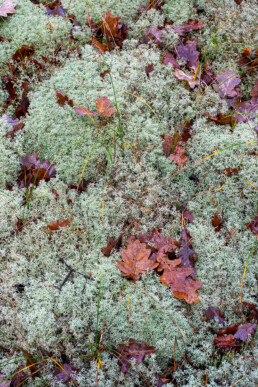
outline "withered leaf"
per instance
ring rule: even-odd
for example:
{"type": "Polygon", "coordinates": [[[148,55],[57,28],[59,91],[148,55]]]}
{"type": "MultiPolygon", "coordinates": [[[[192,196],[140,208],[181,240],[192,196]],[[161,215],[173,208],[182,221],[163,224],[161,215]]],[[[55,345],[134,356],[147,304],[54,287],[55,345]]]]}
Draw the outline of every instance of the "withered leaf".
{"type": "Polygon", "coordinates": [[[62,220],[54,221],[50,222],[47,226],[51,231],[56,231],[60,229],[60,227],[65,227],[69,225],[70,224],[70,220],[68,219],[64,220],[62,220]]]}
{"type": "Polygon", "coordinates": [[[149,11],[150,9],[154,9],[160,11],[163,5],[164,5],[164,1],[160,0],[152,0],[148,5],[148,6],[144,8],[140,8],[139,11],[141,13],[149,11]]]}
{"type": "Polygon", "coordinates": [[[165,31],[165,29],[161,27],[153,25],[153,26],[148,27],[145,32],[145,35],[150,39],[154,41],[154,43],[159,45],[159,44],[163,42],[162,37],[162,36],[165,31]]]}
{"type": "Polygon", "coordinates": [[[244,342],[247,341],[248,337],[248,335],[254,335],[255,329],[256,331],[256,324],[246,323],[241,326],[240,326],[234,336],[235,336],[235,338],[239,339],[244,342]]]}
{"type": "Polygon", "coordinates": [[[249,74],[254,71],[257,71],[258,61],[258,50],[256,50],[256,54],[254,59],[251,58],[251,56],[252,48],[245,48],[242,52],[240,57],[239,57],[237,61],[239,65],[240,67],[241,65],[241,74],[245,68],[246,71],[242,74],[244,75],[249,74]]]}
{"type": "Polygon", "coordinates": [[[25,58],[29,58],[33,55],[35,51],[33,46],[22,45],[19,49],[17,49],[15,53],[14,53],[12,57],[14,61],[18,62],[24,62],[24,61],[25,58]]]}
{"type": "Polygon", "coordinates": [[[165,140],[164,141],[162,144],[164,155],[167,157],[169,157],[171,153],[172,149],[176,142],[176,140],[177,134],[176,136],[174,135],[173,137],[169,135],[161,135],[161,138],[165,140]]]}
{"type": "Polygon", "coordinates": [[[134,281],[140,279],[142,274],[146,274],[147,270],[151,270],[155,268],[160,264],[153,262],[149,259],[151,254],[151,250],[146,248],[146,244],[141,242],[138,240],[128,243],[128,244],[126,249],[121,249],[121,254],[123,261],[116,261],[117,267],[123,272],[122,276],[124,277],[133,279],[134,281]]]}
{"type": "Polygon", "coordinates": [[[118,364],[122,367],[122,372],[126,373],[131,365],[130,361],[131,359],[135,359],[136,360],[136,364],[140,364],[143,360],[145,357],[149,357],[152,354],[156,353],[156,351],[155,347],[151,346],[149,346],[146,342],[138,343],[132,338],[130,338],[129,341],[128,346],[125,344],[119,344],[116,349],[114,353],[118,360],[118,364]]]}
{"type": "MultiPolygon", "coordinates": [[[[7,101],[7,103],[8,105],[12,103],[12,101],[16,99],[16,90],[14,86],[14,79],[7,76],[1,78],[4,84],[5,88],[9,95],[9,101],[7,101]]],[[[8,106],[3,106],[6,107],[8,106]]]]}
{"type": "Polygon", "coordinates": [[[22,167],[21,171],[18,178],[19,184],[20,189],[26,186],[27,188],[32,184],[38,185],[41,180],[49,181],[52,178],[56,176],[56,164],[49,165],[51,164],[47,159],[42,160],[38,159],[35,152],[31,155],[27,154],[20,159],[20,163],[22,167]]]}
{"type": "Polygon", "coordinates": [[[219,323],[224,325],[225,323],[225,319],[224,315],[219,308],[212,307],[208,307],[205,311],[206,316],[208,320],[214,320],[218,319],[219,323]]]}
{"type": "Polygon", "coordinates": [[[25,125],[25,124],[20,122],[19,119],[13,119],[6,114],[4,114],[1,118],[6,120],[7,123],[12,127],[12,131],[7,132],[5,135],[6,138],[11,137],[13,140],[15,137],[17,132],[22,129],[25,125]]]}
{"type": "Polygon", "coordinates": [[[215,233],[220,231],[222,227],[224,222],[223,221],[219,219],[218,214],[218,212],[216,212],[213,217],[212,222],[211,220],[212,225],[214,228],[215,233]]]}
{"type": "Polygon", "coordinates": [[[254,235],[257,236],[258,234],[258,215],[256,216],[255,216],[253,220],[250,222],[246,224],[246,227],[251,230],[254,235]]]}
{"type": "Polygon", "coordinates": [[[15,114],[17,118],[20,118],[22,116],[26,116],[30,103],[29,99],[27,95],[27,91],[24,90],[22,95],[22,99],[21,99],[20,103],[15,110],[15,114]]]}
{"type": "Polygon", "coordinates": [[[255,114],[258,110],[258,80],[256,80],[254,87],[251,93],[250,94],[252,98],[248,101],[241,102],[237,102],[233,103],[234,108],[239,112],[245,114],[237,114],[237,117],[239,121],[241,121],[245,122],[249,119],[253,120],[255,118],[255,114]]]}
{"type": "Polygon", "coordinates": [[[190,19],[189,19],[187,23],[183,23],[182,28],[183,26],[184,33],[186,33],[193,30],[198,30],[202,29],[205,24],[204,22],[196,20],[190,19]]]}
{"type": "Polygon", "coordinates": [[[72,380],[75,380],[76,378],[76,377],[75,373],[79,373],[80,370],[76,369],[68,364],[64,363],[62,366],[63,369],[58,368],[54,371],[54,375],[57,379],[57,380],[61,382],[66,383],[72,380]]]}
{"type": "Polygon", "coordinates": [[[12,0],[5,0],[3,4],[1,5],[0,6],[0,16],[5,17],[9,16],[6,14],[12,14],[16,13],[16,12],[15,8],[17,4],[14,4],[12,0]]]}
{"type": "Polygon", "coordinates": [[[170,63],[174,68],[180,69],[180,67],[178,63],[172,54],[168,51],[167,50],[163,59],[163,62],[166,64],[170,63]]]}
{"type": "Polygon", "coordinates": [[[150,64],[146,66],[145,67],[145,72],[148,78],[149,78],[149,74],[154,70],[154,66],[152,62],[151,64],[150,64]]]}
{"type": "Polygon", "coordinates": [[[197,259],[197,255],[194,249],[193,248],[192,242],[192,238],[189,231],[185,227],[182,231],[180,240],[179,245],[181,249],[177,255],[176,256],[176,257],[181,259],[181,267],[186,267],[194,269],[194,273],[195,272],[194,265],[195,267],[195,262],[197,259]]]}
{"type": "Polygon", "coordinates": [[[76,107],[74,110],[80,115],[85,116],[83,115],[87,115],[90,114],[88,115],[98,116],[98,114],[93,111],[92,111],[85,107],[76,107]]]}
{"type": "Polygon", "coordinates": [[[190,276],[194,274],[195,270],[189,267],[177,267],[175,268],[167,266],[160,278],[161,282],[166,286],[171,285],[171,289],[173,294],[176,298],[183,299],[189,304],[195,303],[199,303],[199,295],[195,292],[202,287],[202,283],[199,281],[191,278],[190,276]]]}
{"type": "Polygon", "coordinates": [[[258,307],[257,309],[256,305],[246,302],[243,302],[243,310],[247,316],[247,321],[252,321],[252,320],[256,321],[257,324],[258,322],[258,307]]]}
{"type": "Polygon", "coordinates": [[[152,243],[157,251],[164,253],[171,253],[175,251],[178,248],[179,244],[175,239],[169,236],[166,237],[162,234],[157,229],[153,229],[151,234],[139,234],[138,236],[138,240],[143,243],[152,243]]]}
{"type": "Polygon", "coordinates": [[[224,170],[227,176],[230,177],[234,174],[237,175],[239,171],[238,168],[225,168],[224,170]]]}
{"type": "Polygon", "coordinates": [[[178,79],[183,80],[187,82],[191,88],[194,88],[200,84],[200,71],[195,77],[196,73],[196,72],[191,70],[191,75],[187,74],[181,70],[180,69],[176,69],[178,70],[175,70],[174,74],[178,79]]]}
{"type": "Polygon", "coordinates": [[[190,223],[194,221],[194,217],[188,210],[184,210],[182,211],[183,217],[183,218],[188,220],[189,224],[190,223]]]}
{"type": "Polygon", "coordinates": [[[74,105],[72,100],[65,94],[64,93],[64,92],[60,90],[57,90],[55,91],[56,95],[57,102],[60,106],[64,106],[66,102],[67,103],[72,107],[74,106],[72,105],[74,105]]]}
{"type": "Polygon", "coordinates": [[[91,180],[87,180],[83,179],[83,181],[82,185],[78,186],[78,185],[69,184],[68,187],[70,189],[75,189],[79,191],[80,192],[86,191],[88,188],[88,186],[91,182],[91,180]]]}
{"type": "Polygon", "coordinates": [[[107,52],[108,47],[107,49],[107,45],[103,44],[99,41],[97,39],[93,38],[92,41],[95,46],[99,51],[99,52],[104,53],[106,50],[107,52]]]}
{"type": "Polygon", "coordinates": [[[51,3],[47,2],[46,10],[46,14],[50,15],[51,16],[62,16],[62,17],[66,16],[67,12],[67,9],[62,8],[62,5],[61,0],[57,0],[51,3]]]}
{"type": "Polygon", "coordinates": [[[110,256],[113,249],[119,250],[119,247],[120,249],[122,242],[123,234],[124,233],[120,234],[118,238],[115,241],[112,237],[110,238],[109,239],[106,247],[101,250],[104,255],[108,257],[110,256]]]}
{"type": "Polygon", "coordinates": [[[111,102],[106,96],[97,98],[96,105],[96,109],[97,107],[100,116],[103,117],[111,117],[116,111],[116,109],[110,107],[111,103],[111,102]]]}
{"type": "Polygon", "coordinates": [[[206,111],[203,115],[207,117],[211,120],[220,125],[228,125],[232,128],[234,128],[236,124],[239,120],[237,115],[225,115],[220,112],[218,113],[216,117],[210,117],[209,113],[207,112],[206,111]]]}
{"type": "Polygon", "coordinates": [[[169,158],[175,162],[178,166],[179,169],[184,165],[187,163],[188,159],[185,154],[186,150],[182,147],[179,145],[177,145],[174,150],[172,155],[169,156],[169,158]]]}
{"type": "Polygon", "coordinates": [[[214,90],[219,94],[221,98],[230,97],[234,97],[238,94],[237,90],[235,90],[236,86],[241,82],[241,79],[236,77],[236,73],[231,71],[232,70],[228,70],[223,74],[218,74],[213,85],[214,90]]]}
{"type": "Polygon", "coordinates": [[[15,374],[12,379],[11,382],[10,387],[18,387],[22,386],[26,377],[23,371],[22,371],[25,367],[24,365],[20,365],[19,367],[15,369],[13,373],[15,374]]]}
{"type": "Polygon", "coordinates": [[[176,49],[177,56],[178,58],[187,62],[187,66],[195,71],[196,71],[198,67],[200,62],[199,61],[200,52],[197,51],[197,36],[194,41],[187,40],[185,45],[181,44],[178,45],[176,49]]]}
{"type": "Polygon", "coordinates": [[[122,24],[121,23],[121,19],[117,16],[113,16],[111,12],[107,10],[102,17],[102,19],[103,31],[105,35],[107,43],[107,47],[110,52],[111,48],[111,42],[115,42],[116,45],[117,43],[121,49],[123,42],[127,37],[127,27],[122,24]]]}
{"type": "Polygon", "coordinates": [[[31,376],[34,380],[35,378],[39,372],[38,368],[36,364],[38,363],[34,356],[22,347],[19,347],[23,354],[26,359],[26,365],[29,369],[31,374],[31,376]]]}
{"type": "Polygon", "coordinates": [[[239,350],[240,350],[241,346],[241,345],[238,344],[233,334],[230,334],[226,336],[216,336],[214,339],[214,345],[222,351],[231,351],[232,349],[239,350]]]}

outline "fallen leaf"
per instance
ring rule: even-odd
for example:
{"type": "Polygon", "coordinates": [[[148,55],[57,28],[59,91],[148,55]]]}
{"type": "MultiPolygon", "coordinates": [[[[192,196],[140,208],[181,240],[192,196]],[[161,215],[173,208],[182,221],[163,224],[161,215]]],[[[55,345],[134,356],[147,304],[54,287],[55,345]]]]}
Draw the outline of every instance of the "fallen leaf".
{"type": "Polygon", "coordinates": [[[215,337],[214,341],[214,345],[222,351],[231,351],[232,349],[239,350],[241,349],[241,345],[238,344],[233,334],[230,334],[226,336],[219,336],[215,337]]]}
{"type": "Polygon", "coordinates": [[[191,74],[189,75],[184,72],[181,70],[178,69],[174,71],[174,74],[178,79],[183,80],[187,82],[191,88],[195,88],[196,86],[200,85],[200,73],[197,74],[197,77],[195,77],[195,71],[191,71],[191,74]]]}
{"type": "Polygon", "coordinates": [[[10,387],[19,387],[23,385],[26,378],[26,377],[23,371],[22,370],[26,367],[23,365],[21,365],[13,371],[13,374],[15,374],[12,379],[11,382],[10,387]]]}
{"type": "Polygon", "coordinates": [[[227,176],[230,177],[233,175],[237,175],[239,171],[238,168],[225,168],[224,170],[227,176]]]}
{"type": "Polygon", "coordinates": [[[28,110],[30,103],[29,99],[27,95],[27,91],[23,91],[22,98],[20,102],[20,103],[15,110],[15,115],[18,119],[19,118],[22,116],[26,116],[26,115],[28,112],[28,110]]]}
{"type": "Polygon", "coordinates": [[[122,48],[123,42],[127,37],[127,27],[122,24],[121,23],[121,19],[117,16],[113,16],[111,12],[109,11],[108,11],[104,13],[102,17],[102,21],[103,31],[105,35],[107,43],[107,47],[110,52],[111,48],[111,42],[115,43],[116,44],[121,48],[122,48]]]}
{"type": "Polygon", "coordinates": [[[231,129],[235,127],[236,123],[239,122],[237,115],[226,115],[226,116],[220,112],[218,113],[216,117],[210,117],[209,113],[207,112],[206,111],[203,115],[207,117],[211,120],[220,125],[228,125],[232,128],[231,129]]]}
{"type": "Polygon", "coordinates": [[[64,106],[66,102],[67,103],[72,107],[74,106],[72,105],[74,105],[72,100],[65,94],[64,93],[64,92],[60,90],[57,90],[55,91],[56,95],[57,102],[60,106],[64,106]]]}
{"type": "Polygon", "coordinates": [[[195,71],[196,71],[198,67],[200,62],[199,61],[200,52],[197,51],[197,40],[198,42],[197,36],[194,41],[187,40],[185,45],[181,44],[178,45],[176,49],[177,56],[178,58],[187,62],[187,66],[195,71]]]}
{"type": "Polygon", "coordinates": [[[78,185],[69,184],[68,187],[70,189],[75,189],[79,191],[80,192],[86,191],[88,188],[88,186],[91,182],[91,180],[87,180],[83,179],[83,181],[82,185],[78,186],[78,185]]]}
{"type": "Polygon", "coordinates": [[[99,52],[103,53],[107,51],[108,47],[107,49],[107,45],[102,44],[101,42],[94,38],[93,37],[92,41],[96,48],[98,48],[99,52]]]}
{"type": "Polygon", "coordinates": [[[187,163],[188,159],[185,154],[186,150],[182,147],[179,145],[177,145],[174,150],[173,154],[168,157],[175,162],[178,166],[179,169],[184,165],[187,163]]]}
{"type": "Polygon", "coordinates": [[[228,70],[223,74],[218,74],[213,85],[214,90],[219,94],[221,98],[229,97],[231,98],[237,96],[238,92],[235,88],[241,81],[241,79],[236,77],[236,73],[231,71],[232,70],[228,70]]]}
{"type": "Polygon", "coordinates": [[[162,144],[164,156],[169,157],[171,154],[172,149],[176,142],[177,133],[175,137],[175,134],[173,137],[169,135],[161,135],[161,138],[165,140],[164,141],[162,144]]]}
{"type": "Polygon", "coordinates": [[[197,259],[197,255],[193,247],[192,242],[192,238],[189,231],[185,227],[182,231],[179,243],[179,248],[181,248],[181,250],[177,253],[176,257],[181,259],[181,267],[187,267],[193,269],[195,274],[195,268],[194,270],[195,263],[197,259]]]}
{"type": "Polygon", "coordinates": [[[166,64],[170,63],[174,68],[180,69],[180,67],[178,63],[172,54],[168,51],[166,51],[166,53],[164,57],[163,58],[163,62],[166,64]]]}
{"type": "Polygon", "coordinates": [[[7,17],[7,14],[12,14],[16,13],[16,12],[15,8],[17,4],[14,4],[12,0],[6,0],[0,7],[0,16],[5,17],[7,17]]]}
{"type": "Polygon", "coordinates": [[[19,49],[17,49],[15,53],[14,53],[12,57],[13,61],[18,62],[16,63],[24,62],[25,57],[26,58],[30,58],[33,55],[35,51],[33,46],[22,45],[19,49]]]}
{"type": "Polygon", "coordinates": [[[166,237],[162,234],[156,229],[153,229],[151,234],[139,234],[138,236],[138,240],[142,243],[152,243],[155,249],[160,252],[165,253],[171,253],[175,251],[178,248],[179,244],[175,239],[169,236],[166,237]]]}
{"type": "Polygon", "coordinates": [[[186,267],[177,267],[175,268],[167,266],[160,278],[160,280],[165,286],[171,285],[171,289],[174,296],[179,299],[184,299],[188,304],[197,303],[199,302],[199,295],[195,292],[202,287],[202,283],[200,281],[190,278],[195,272],[194,268],[186,267]]]}
{"type": "Polygon", "coordinates": [[[241,4],[243,0],[234,0],[237,5],[240,5],[241,4]]]}
{"type": "Polygon", "coordinates": [[[145,32],[146,37],[154,41],[154,43],[159,45],[159,44],[163,42],[162,37],[162,36],[165,31],[166,30],[162,27],[157,26],[153,25],[153,26],[148,27],[145,32]]]}
{"type": "Polygon", "coordinates": [[[0,118],[7,120],[5,121],[12,127],[12,131],[7,132],[5,135],[6,138],[11,137],[13,140],[15,137],[17,132],[22,129],[25,125],[25,124],[20,122],[19,119],[13,119],[9,116],[5,114],[0,118]]]}
{"type": "Polygon", "coordinates": [[[246,323],[241,326],[240,326],[234,336],[235,338],[239,339],[244,342],[247,341],[249,335],[253,336],[255,332],[256,328],[256,324],[246,323]]]}
{"type": "Polygon", "coordinates": [[[182,215],[183,213],[183,218],[188,220],[189,224],[190,223],[194,221],[194,216],[187,210],[183,210],[182,215]]]}
{"type": "Polygon", "coordinates": [[[96,107],[98,110],[100,116],[103,117],[109,117],[113,115],[116,111],[116,109],[110,107],[111,103],[111,101],[106,97],[98,97],[96,103],[96,107]]]}
{"type": "Polygon", "coordinates": [[[120,234],[118,238],[115,241],[112,237],[110,238],[109,239],[106,247],[101,250],[104,255],[108,257],[110,256],[113,249],[119,250],[119,247],[120,249],[122,242],[123,234],[124,233],[120,234]]]}
{"type": "Polygon", "coordinates": [[[62,368],[64,369],[58,368],[54,371],[54,375],[57,379],[57,380],[61,382],[66,383],[72,380],[76,381],[76,373],[79,373],[80,370],[76,369],[65,363],[65,364],[62,365],[62,368]]]}
{"type": "Polygon", "coordinates": [[[126,249],[121,249],[121,254],[123,261],[116,261],[117,267],[123,272],[122,276],[124,277],[133,279],[134,281],[140,279],[141,275],[147,273],[147,270],[151,270],[157,267],[158,263],[153,262],[149,259],[151,254],[151,250],[146,248],[146,244],[141,242],[138,240],[128,243],[128,244],[126,249]]]}
{"type": "Polygon", "coordinates": [[[215,233],[220,231],[222,227],[224,222],[220,220],[218,216],[218,212],[217,212],[215,213],[214,213],[212,221],[211,220],[212,225],[214,228],[215,233]]]}
{"type": "Polygon", "coordinates": [[[93,111],[92,111],[85,107],[77,107],[73,110],[76,110],[74,111],[80,115],[84,116],[90,114],[88,115],[98,116],[98,114],[93,111]]]}
{"type": "Polygon", "coordinates": [[[225,319],[224,315],[219,308],[212,307],[208,307],[205,311],[206,316],[208,320],[216,320],[216,318],[219,322],[219,323],[224,325],[225,323],[225,319]]]}
{"type": "Polygon", "coordinates": [[[251,230],[254,235],[257,236],[258,234],[258,215],[256,216],[255,216],[253,220],[251,222],[247,223],[246,222],[246,227],[251,230]]]}
{"type": "Polygon", "coordinates": [[[149,78],[149,74],[154,70],[154,66],[152,62],[151,64],[150,64],[146,66],[145,67],[145,72],[148,78],[149,78]]]}
{"type": "Polygon", "coordinates": [[[247,316],[247,321],[252,321],[252,320],[256,321],[257,324],[258,322],[258,308],[253,304],[247,302],[243,302],[243,310],[247,316]]]}
{"type": "Polygon", "coordinates": [[[50,222],[47,226],[50,230],[55,231],[60,230],[60,227],[65,227],[69,225],[70,225],[70,220],[68,219],[64,220],[62,220],[54,221],[50,222]]]}
{"type": "Polygon", "coordinates": [[[122,367],[122,372],[126,373],[131,365],[130,361],[131,359],[135,359],[136,360],[136,364],[140,364],[143,360],[145,357],[149,357],[152,354],[156,353],[156,351],[155,347],[151,346],[149,346],[146,342],[138,343],[132,338],[130,338],[129,341],[128,346],[125,344],[120,344],[118,345],[116,350],[112,353],[116,356],[118,360],[118,364],[122,367]]]}
{"type": "Polygon", "coordinates": [[[62,5],[61,0],[57,0],[51,3],[47,2],[47,6],[45,7],[46,11],[46,15],[47,14],[51,16],[62,16],[62,17],[66,16],[67,12],[67,9],[62,8],[62,5]]]}
{"type": "Polygon", "coordinates": [[[254,59],[253,60],[251,56],[252,48],[245,48],[242,52],[240,57],[237,60],[238,64],[241,68],[241,71],[242,75],[250,74],[251,72],[256,71],[257,71],[258,63],[258,50],[256,50],[256,54],[254,59]],[[243,70],[247,70],[245,71],[243,73],[243,70]]]}
{"type": "Polygon", "coordinates": [[[41,180],[48,181],[56,176],[56,164],[50,165],[50,161],[43,159],[42,162],[39,158],[38,160],[35,152],[31,155],[27,154],[20,159],[20,163],[22,167],[18,179],[20,189],[26,187],[28,188],[30,185],[35,183],[35,186],[37,186],[41,180]]]}

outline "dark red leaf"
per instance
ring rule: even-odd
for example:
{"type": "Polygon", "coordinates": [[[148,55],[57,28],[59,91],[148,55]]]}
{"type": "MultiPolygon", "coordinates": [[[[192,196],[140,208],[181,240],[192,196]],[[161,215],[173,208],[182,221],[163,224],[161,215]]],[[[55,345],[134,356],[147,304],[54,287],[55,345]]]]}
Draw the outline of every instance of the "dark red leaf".
{"type": "Polygon", "coordinates": [[[181,267],[187,267],[193,268],[195,273],[195,269],[194,270],[196,260],[197,260],[197,255],[194,249],[193,248],[192,242],[192,238],[189,231],[185,227],[182,231],[180,240],[179,245],[181,249],[177,255],[176,256],[176,257],[181,259],[181,267]]]}
{"type": "Polygon", "coordinates": [[[199,61],[200,52],[197,51],[197,36],[194,41],[187,40],[185,45],[181,44],[178,45],[176,49],[177,56],[178,58],[187,62],[187,66],[195,70],[196,71],[198,67],[200,62],[199,61]]]}
{"type": "Polygon", "coordinates": [[[239,327],[239,324],[234,324],[232,325],[231,325],[224,329],[222,329],[218,331],[218,335],[221,336],[225,335],[232,334],[234,335],[237,331],[239,327]]]}
{"type": "Polygon", "coordinates": [[[83,181],[82,186],[81,184],[78,188],[78,185],[69,184],[68,187],[70,189],[76,189],[77,191],[77,188],[79,192],[82,192],[87,190],[88,186],[91,182],[91,180],[87,180],[83,179],[83,181]]]}
{"type": "Polygon", "coordinates": [[[136,364],[140,364],[143,360],[145,357],[149,357],[152,354],[156,353],[156,351],[155,347],[151,346],[149,346],[146,342],[138,343],[132,338],[129,341],[128,346],[125,344],[119,344],[114,354],[118,359],[118,363],[122,368],[122,372],[126,373],[131,365],[129,360],[136,359],[136,364]]]}
{"type": "Polygon", "coordinates": [[[253,304],[247,302],[243,302],[243,310],[244,312],[247,316],[247,321],[249,321],[249,322],[253,320],[257,322],[255,323],[258,323],[258,308],[253,304]]]}
{"type": "Polygon", "coordinates": [[[62,17],[66,16],[67,12],[67,9],[62,8],[62,5],[61,0],[57,0],[51,3],[47,2],[46,10],[46,14],[50,15],[51,16],[62,16],[62,17]]]}
{"type": "Polygon", "coordinates": [[[187,219],[189,223],[193,222],[194,220],[194,216],[187,210],[183,210],[183,215],[184,219],[187,219]]]}
{"type": "Polygon", "coordinates": [[[239,171],[238,168],[225,168],[224,170],[227,176],[230,177],[234,174],[237,175],[239,171]]]}
{"type": "Polygon", "coordinates": [[[230,334],[226,336],[219,336],[215,337],[214,341],[214,345],[222,351],[231,351],[232,349],[239,350],[241,349],[241,345],[238,344],[233,334],[230,334]]]}
{"type": "Polygon", "coordinates": [[[149,78],[149,74],[154,70],[154,66],[152,62],[151,64],[150,64],[146,66],[145,67],[145,71],[148,78],[149,78]]]}
{"type": "Polygon", "coordinates": [[[203,115],[207,117],[211,120],[220,125],[228,125],[232,128],[231,129],[235,127],[236,123],[239,122],[238,115],[225,115],[220,112],[218,113],[216,117],[210,117],[210,116],[208,112],[205,112],[203,115]]]}
{"type": "Polygon", "coordinates": [[[101,250],[104,255],[108,257],[110,256],[113,249],[119,250],[119,247],[120,249],[122,242],[123,234],[124,233],[120,234],[118,238],[115,240],[111,237],[108,242],[106,247],[101,250]]]}
{"type": "Polygon", "coordinates": [[[180,67],[178,63],[172,54],[168,51],[166,51],[166,53],[163,59],[163,62],[166,64],[170,63],[175,68],[180,69],[180,67]]]}
{"type": "Polygon", "coordinates": [[[25,57],[26,58],[29,58],[33,55],[35,51],[33,46],[22,45],[21,48],[17,49],[15,53],[14,53],[12,57],[14,61],[19,62],[17,63],[24,62],[25,57]]]}
{"type": "Polygon", "coordinates": [[[62,220],[54,221],[50,222],[47,226],[51,231],[55,231],[60,230],[60,227],[65,227],[69,225],[70,224],[70,220],[68,219],[64,220],[62,220]]]}
{"type": "Polygon", "coordinates": [[[44,160],[37,159],[35,151],[33,155],[27,154],[20,159],[20,163],[22,167],[20,174],[18,178],[19,184],[20,189],[26,186],[27,188],[32,184],[38,185],[41,179],[42,180],[48,181],[52,178],[56,176],[56,164],[50,165],[49,161],[44,159],[44,160]]]}
{"type": "Polygon", "coordinates": [[[64,94],[64,92],[60,90],[57,90],[55,91],[56,95],[57,102],[60,106],[64,106],[66,102],[67,103],[72,107],[74,106],[73,102],[68,96],[64,94]]]}
{"type": "Polygon", "coordinates": [[[211,222],[215,230],[213,231],[218,232],[221,230],[221,229],[223,225],[223,221],[220,220],[218,216],[218,212],[214,213],[214,214],[213,218],[211,222]]]}

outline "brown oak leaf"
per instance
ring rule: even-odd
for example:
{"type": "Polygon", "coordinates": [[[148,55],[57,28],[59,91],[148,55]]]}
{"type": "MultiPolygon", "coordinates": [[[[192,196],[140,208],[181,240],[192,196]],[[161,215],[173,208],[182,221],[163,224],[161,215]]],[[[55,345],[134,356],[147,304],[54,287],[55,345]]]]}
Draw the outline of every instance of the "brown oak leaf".
{"type": "Polygon", "coordinates": [[[110,107],[111,103],[111,102],[108,98],[104,96],[105,97],[99,97],[96,102],[96,107],[98,110],[100,116],[103,117],[109,117],[113,115],[116,111],[116,109],[110,107]]]}
{"type": "Polygon", "coordinates": [[[118,238],[115,241],[112,237],[110,238],[109,239],[106,247],[105,247],[101,250],[104,255],[108,257],[110,256],[113,249],[114,249],[118,250],[121,246],[123,236],[123,232],[122,234],[120,234],[118,238]]]}
{"type": "Polygon", "coordinates": [[[166,64],[170,63],[174,68],[180,69],[180,67],[178,63],[172,54],[168,51],[166,51],[165,56],[163,58],[163,62],[166,64]]]}
{"type": "Polygon", "coordinates": [[[219,112],[216,117],[210,117],[209,113],[207,112],[206,111],[203,115],[207,117],[214,122],[219,125],[229,125],[233,130],[237,122],[239,122],[238,116],[236,115],[224,115],[223,113],[219,112]]]}
{"type": "Polygon", "coordinates": [[[184,165],[187,163],[188,159],[185,154],[186,150],[182,147],[179,145],[177,145],[174,150],[173,154],[168,157],[175,162],[178,166],[179,169],[184,165]]]}
{"type": "Polygon", "coordinates": [[[121,23],[121,19],[117,16],[113,16],[111,12],[107,10],[102,17],[102,21],[103,31],[105,35],[107,44],[107,47],[110,52],[111,48],[111,42],[115,42],[121,49],[124,40],[127,38],[127,27],[122,24],[121,23]]]}
{"type": "Polygon", "coordinates": [[[15,61],[19,63],[24,61],[25,58],[29,58],[33,55],[35,51],[33,46],[22,45],[19,49],[18,48],[12,57],[14,62],[15,61]]]}
{"type": "Polygon", "coordinates": [[[38,185],[41,180],[49,181],[52,178],[56,176],[56,164],[50,165],[49,161],[45,159],[42,160],[38,159],[35,152],[31,155],[27,154],[20,159],[20,163],[22,167],[21,171],[18,178],[19,184],[20,189],[26,186],[27,188],[32,184],[38,185]]]}
{"type": "Polygon", "coordinates": [[[231,351],[232,349],[239,350],[241,349],[241,345],[238,344],[233,334],[230,334],[226,336],[216,336],[214,339],[214,345],[222,351],[231,351]]]}
{"type": "Polygon", "coordinates": [[[151,250],[146,248],[146,244],[142,243],[138,240],[134,240],[136,241],[128,243],[128,244],[126,249],[121,249],[121,254],[123,261],[116,261],[117,267],[123,272],[122,276],[124,277],[133,279],[134,281],[140,279],[141,275],[146,274],[147,270],[152,270],[156,268],[159,264],[154,262],[149,259],[151,254],[151,250]]]}
{"type": "Polygon", "coordinates": [[[140,364],[143,360],[145,357],[149,357],[152,354],[156,353],[156,351],[155,347],[151,346],[149,346],[146,342],[138,343],[132,338],[130,338],[129,341],[128,346],[125,344],[120,344],[118,345],[116,350],[112,353],[116,356],[118,360],[118,364],[122,367],[122,372],[126,373],[131,365],[130,360],[134,359],[136,360],[136,364],[140,364]]]}
{"type": "Polygon", "coordinates": [[[60,230],[60,227],[65,227],[69,225],[70,224],[70,220],[68,219],[64,220],[62,220],[54,221],[51,222],[46,226],[50,229],[48,230],[55,231],[60,230]]]}

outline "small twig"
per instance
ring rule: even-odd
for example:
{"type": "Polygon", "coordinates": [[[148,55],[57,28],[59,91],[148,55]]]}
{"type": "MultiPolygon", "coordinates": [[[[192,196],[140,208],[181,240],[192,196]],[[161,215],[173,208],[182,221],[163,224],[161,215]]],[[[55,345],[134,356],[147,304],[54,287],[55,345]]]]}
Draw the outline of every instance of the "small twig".
{"type": "Polygon", "coordinates": [[[78,274],[84,277],[86,281],[87,279],[94,281],[94,279],[90,276],[89,276],[77,271],[71,267],[71,266],[67,264],[63,258],[59,258],[59,261],[63,263],[69,270],[69,271],[62,283],[58,288],[61,292],[61,290],[65,283],[66,283],[73,272],[78,274]]]}

